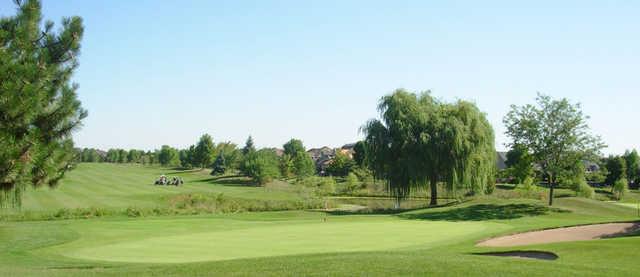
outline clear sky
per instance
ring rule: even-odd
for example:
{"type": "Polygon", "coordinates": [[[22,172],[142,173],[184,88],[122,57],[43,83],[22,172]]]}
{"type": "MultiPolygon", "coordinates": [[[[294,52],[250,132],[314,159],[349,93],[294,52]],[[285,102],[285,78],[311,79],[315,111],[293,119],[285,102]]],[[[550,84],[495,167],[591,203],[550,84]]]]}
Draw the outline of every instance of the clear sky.
{"type": "MultiPolygon", "coordinates": [[[[45,17],[58,22],[62,16],[79,15],[86,21],[80,65],[74,80],[80,84],[79,96],[89,113],[82,130],[75,135],[76,143],[81,147],[154,149],[164,144],[182,148],[194,143],[201,134],[210,133],[217,142],[228,140],[242,145],[250,133],[258,146],[279,146],[292,137],[302,139],[307,147],[338,146],[360,139],[358,129],[368,119],[377,116],[376,103],[381,96],[401,87],[416,91],[432,89],[434,95],[445,100],[464,99],[474,101],[488,116],[496,132],[496,148],[503,149],[506,141],[502,120],[510,105],[532,103],[537,91],[557,97],[565,97],[582,104],[594,133],[601,135],[609,147],[604,153],[616,153],[639,146],[640,128],[637,123],[640,112],[640,1],[429,1],[127,1],[43,0],[45,17]]],[[[0,0],[0,15],[14,14],[12,1],[0,0]]]]}

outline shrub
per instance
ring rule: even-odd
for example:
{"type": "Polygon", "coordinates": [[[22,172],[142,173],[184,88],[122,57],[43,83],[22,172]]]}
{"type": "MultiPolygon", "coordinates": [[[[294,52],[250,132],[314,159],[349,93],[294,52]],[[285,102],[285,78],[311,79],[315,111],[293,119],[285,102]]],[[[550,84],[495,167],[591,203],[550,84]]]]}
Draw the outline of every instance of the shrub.
{"type": "Polygon", "coordinates": [[[313,189],[315,194],[321,196],[327,195],[335,193],[336,183],[335,179],[331,177],[323,177],[313,176],[302,179],[299,183],[300,184],[313,189]]]}
{"type": "Polygon", "coordinates": [[[575,185],[574,190],[575,191],[577,196],[587,198],[593,198],[595,193],[593,187],[589,186],[586,180],[584,180],[575,185]]]}
{"type": "Polygon", "coordinates": [[[128,207],[125,211],[126,215],[130,217],[141,217],[143,215],[142,211],[137,208],[133,207],[128,207]]]}
{"type": "Polygon", "coordinates": [[[628,182],[626,178],[619,178],[614,184],[612,190],[615,199],[620,200],[624,197],[628,190],[627,185],[628,187],[628,182]]]}
{"type": "Polygon", "coordinates": [[[345,181],[345,189],[347,193],[352,193],[356,191],[360,187],[357,176],[353,173],[349,173],[346,178],[345,181]]]}

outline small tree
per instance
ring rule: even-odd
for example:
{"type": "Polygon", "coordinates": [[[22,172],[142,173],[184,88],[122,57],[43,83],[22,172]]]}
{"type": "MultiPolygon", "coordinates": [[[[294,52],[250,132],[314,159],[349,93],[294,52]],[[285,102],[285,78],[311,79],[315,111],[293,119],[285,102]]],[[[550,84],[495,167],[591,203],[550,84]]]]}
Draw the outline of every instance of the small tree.
{"type": "Polygon", "coordinates": [[[327,174],[334,176],[346,176],[350,173],[352,168],[357,164],[345,154],[344,154],[339,151],[337,151],[335,156],[331,162],[326,169],[327,174]]]}
{"type": "Polygon", "coordinates": [[[246,141],[245,145],[242,149],[242,154],[244,155],[248,155],[248,154],[256,151],[256,150],[252,136],[249,136],[246,141]]]}
{"type": "Polygon", "coordinates": [[[359,187],[358,177],[353,173],[349,173],[345,179],[345,190],[349,193],[354,193],[359,187]]]}
{"type": "Polygon", "coordinates": [[[615,182],[623,178],[626,178],[627,170],[626,162],[624,158],[619,156],[611,156],[607,158],[605,165],[608,172],[606,179],[605,178],[605,183],[611,186],[613,186],[615,182]]]}
{"type": "Polygon", "coordinates": [[[612,192],[616,200],[622,200],[628,190],[628,183],[627,179],[623,177],[616,181],[615,182],[612,189],[612,192]]]}
{"type": "Polygon", "coordinates": [[[521,145],[513,145],[512,149],[507,152],[507,159],[505,163],[508,168],[508,173],[515,178],[516,184],[520,184],[528,177],[533,175],[533,160],[531,156],[525,146],[521,145]]]}
{"type": "Polygon", "coordinates": [[[540,166],[540,170],[547,179],[549,189],[549,205],[553,204],[554,189],[563,170],[569,166],[575,165],[579,161],[588,160],[597,155],[600,149],[604,147],[599,138],[591,135],[586,121],[588,117],[584,116],[579,104],[572,104],[566,99],[556,100],[539,93],[536,99],[537,105],[511,106],[511,110],[503,120],[507,130],[506,134],[513,139],[511,146],[522,145],[530,151],[534,162],[540,166]]]}
{"type": "Polygon", "coordinates": [[[214,145],[212,137],[207,134],[203,134],[205,135],[201,136],[197,144],[194,149],[193,162],[193,166],[198,166],[204,169],[210,165],[211,165],[211,162],[214,150],[214,145]]]}
{"type": "Polygon", "coordinates": [[[640,158],[636,150],[635,149],[631,151],[625,151],[624,157],[626,164],[626,178],[631,182],[637,183],[637,181],[640,176],[639,172],[640,170],[640,158]]]}
{"type": "Polygon", "coordinates": [[[167,145],[163,145],[160,150],[158,155],[158,159],[159,163],[163,166],[178,166],[180,163],[179,154],[177,150],[167,145]]]}
{"type": "Polygon", "coordinates": [[[244,174],[254,179],[258,184],[263,185],[280,176],[280,172],[278,166],[278,158],[275,152],[269,149],[263,149],[248,154],[244,159],[242,168],[244,174]]]}
{"type": "Polygon", "coordinates": [[[304,146],[301,140],[296,139],[292,139],[283,145],[284,153],[282,161],[286,163],[281,166],[283,173],[293,173],[296,177],[301,178],[313,175],[315,171],[315,167],[313,161],[309,155],[306,151],[304,146]]]}
{"type": "Polygon", "coordinates": [[[211,175],[221,175],[225,173],[226,169],[226,163],[225,159],[224,152],[220,152],[215,160],[213,165],[213,169],[211,173],[211,175]]]}

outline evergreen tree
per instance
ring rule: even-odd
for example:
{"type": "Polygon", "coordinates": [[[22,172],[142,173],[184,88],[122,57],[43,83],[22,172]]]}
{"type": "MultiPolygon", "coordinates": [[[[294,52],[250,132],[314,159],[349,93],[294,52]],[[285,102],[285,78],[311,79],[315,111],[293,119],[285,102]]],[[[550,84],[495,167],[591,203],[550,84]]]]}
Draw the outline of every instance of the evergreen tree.
{"type": "Polygon", "coordinates": [[[211,174],[212,175],[221,175],[225,173],[227,167],[226,166],[226,162],[224,153],[223,151],[219,153],[215,161],[214,160],[213,168],[211,174]]]}
{"type": "Polygon", "coordinates": [[[0,191],[0,204],[20,206],[22,193],[27,185],[37,187],[45,185],[54,187],[72,166],[75,154],[71,133],[80,127],[82,121],[87,115],[76,95],[77,85],[71,83],[71,77],[78,65],[77,59],[80,49],[80,42],[83,35],[83,25],[80,17],[64,18],[58,32],[54,31],[54,23],[50,21],[42,22],[41,3],[37,0],[17,1],[17,15],[0,18],[0,191]]]}
{"type": "Polygon", "coordinates": [[[254,152],[256,151],[252,137],[250,135],[246,141],[245,145],[242,150],[242,154],[245,155],[250,154],[248,153],[254,152]]]}

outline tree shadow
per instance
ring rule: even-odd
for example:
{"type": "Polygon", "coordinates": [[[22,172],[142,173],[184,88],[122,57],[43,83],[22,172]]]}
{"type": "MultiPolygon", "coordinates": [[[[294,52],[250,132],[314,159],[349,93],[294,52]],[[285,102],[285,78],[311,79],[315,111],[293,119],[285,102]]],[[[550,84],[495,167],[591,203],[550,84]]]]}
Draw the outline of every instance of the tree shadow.
{"type": "Polygon", "coordinates": [[[551,211],[558,212],[568,212],[568,211],[557,209],[551,209],[544,206],[532,204],[509,204],[505,205],[487,204],[479,204],[466,207],[442,211],[429,212],[412,214],[404,214],[398,215],[400,218],[416,220],[456,221],[473,221],[496,220],[514,219],[529,216],[539,216],[544,215],[551,211]]]}
{"type": "Polygon", "coordinates": [[[243,176],[237,176],[221,176],[208,178],[200,180],[202,182],[227,186],[248,187],[257,187],[260,185],[255,183],[252,179],[248,178],[244,178],[243,176]]]}
{"type": "Polygon", "coordinates": [[[625,237],[636,236],[640,236],[640,222],[634,222],[632,226],[628,227],[621,231],[613,234],[609,234],[604,236],[601,237],[603,238],[608,238],[625,237]]]}
{"type": "Polygon", "coordinates": [[[327,214],[338,216],[351,215],[395,215],[413,211],[440,208],[454,206],[471,200],[465,200],[463,201],[454,201],[444,204],[433,206],[429,206],[426,203],[425,206],[412,208],[402,208],[398,209],[390,208],[384,208],[372,209],[368,208],[357,210],[336,210],[326,211],[327,214]]]}
{"type": "Polygon", "coordinates": [[[516,185],[506,184],[496,184],[496,188],[504,190],[514,190],[516,187],[516,185]]]}

